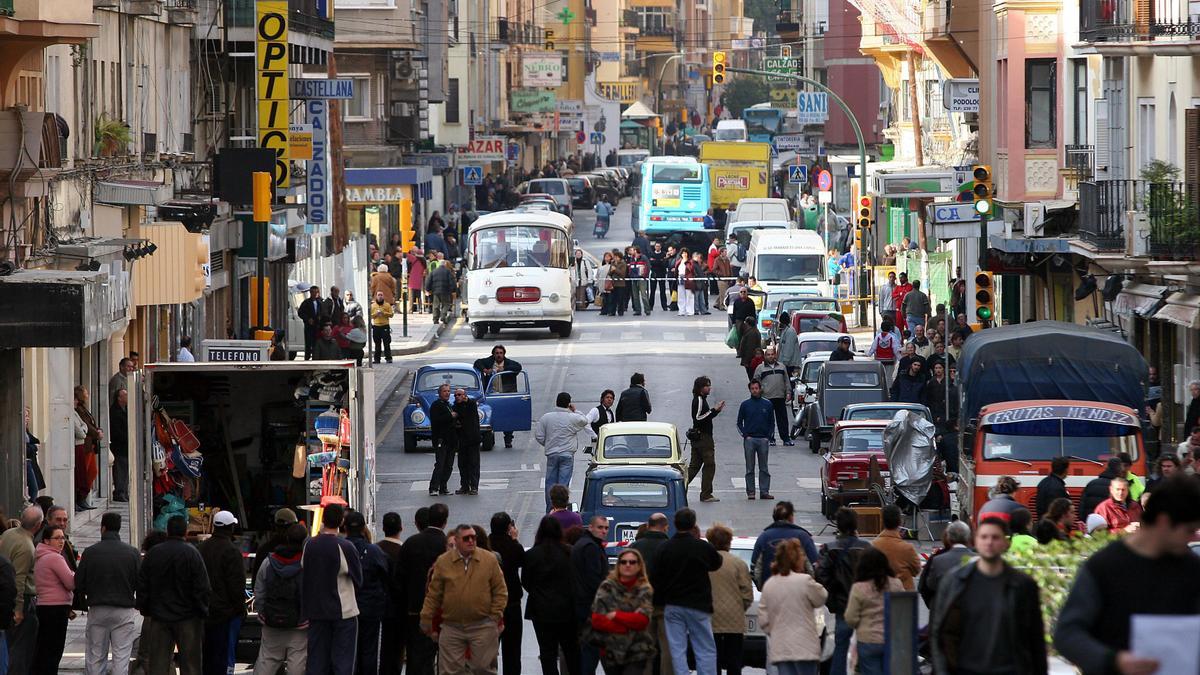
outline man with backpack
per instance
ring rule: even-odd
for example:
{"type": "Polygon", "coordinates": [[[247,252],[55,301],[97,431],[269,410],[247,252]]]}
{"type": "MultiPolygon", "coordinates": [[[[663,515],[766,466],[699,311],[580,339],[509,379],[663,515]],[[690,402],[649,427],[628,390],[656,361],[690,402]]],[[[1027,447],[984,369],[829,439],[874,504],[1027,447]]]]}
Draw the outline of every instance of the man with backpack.
{"type": "Polygon", "coordinates": [[[307,623],[301,616],[301,589],[303,585],[303,572],[301,561],[307,530],[303,524],[295,523],[287,528],[284,541],[267,556],[256,575],[254,585],[254,609],[263,625],[257,662],[254,667],[254,675],[275,675],[281,666],[286,665],[287,673],[305,673],[307,657],[307,623]]]}
{"type": "Polygon", "coordinates": [[[846,675],[849,646],[854,630],[844,619],[850,591],[855,581],[855,568],[863,550],[870,547],[870,543],[857,536],[857,514],[853,510],[843,507],[838,509],[834,518],[838,533],[835,542],[822,545],[815,573],[816,580],[823,585],[828,593],[826,605],[836,618],[835,639],[831,675],[846,675]]]}

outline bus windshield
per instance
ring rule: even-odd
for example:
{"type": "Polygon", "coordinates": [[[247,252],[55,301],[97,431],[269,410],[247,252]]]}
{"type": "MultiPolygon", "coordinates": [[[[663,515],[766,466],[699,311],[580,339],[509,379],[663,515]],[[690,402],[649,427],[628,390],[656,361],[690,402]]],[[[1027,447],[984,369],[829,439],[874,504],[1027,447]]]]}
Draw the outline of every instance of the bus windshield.
{"type": "Polygon", "coordinates": [[[761,281],[793,281],[820,280],[823,263],[823,256],[807,254],[760,254],[757,259],[756,278],[761,281]]]}
{"type": "Polygon", "coordinates": [[[1137,427],[1082,420],[1043,419],[988,426],[983,429],[983,459],[995,460],[1047,461],[1057,456],[1073,457],[1102,464],[1119,453],[1126,452],[1136,460],[1138,456],[1137,427]]]}
{"type": "Polygon", "coordinates": [[[486,269],[502,267],[549,267],[566,269],[569,264],[569,243],[564,232],[556,228],[533,225],[503,225],[481,229],[472,233],[471,249],[476,252],[471,269],[486,269]]]}
{"type": "Polygon", "coordinates": [[[653,183],[701,183],[703,166],[696,164],[665,164],[654,166],[652,177],[653,183]]]}

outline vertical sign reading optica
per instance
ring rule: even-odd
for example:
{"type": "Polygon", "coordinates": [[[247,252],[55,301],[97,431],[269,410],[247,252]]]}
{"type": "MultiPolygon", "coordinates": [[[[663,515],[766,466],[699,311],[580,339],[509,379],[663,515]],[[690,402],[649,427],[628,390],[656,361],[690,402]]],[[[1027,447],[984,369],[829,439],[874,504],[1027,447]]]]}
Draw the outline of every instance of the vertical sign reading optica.
{"type": "Polygon", "coordinates": [[[275,187],[284,189],[290,184],[289,129],[288,32],[288,0],[256,0],[256,64],[258,143],[260,148],[270,148],[276,152],[275,187]]]}
{"type": "Polygon", "coordinates": [[[318,234],[327,234],[331,232],[329,226],[329,173],[327,134],[328,112],[328,100],[312,99],[305,101],[307,121],[312,127],[312,158],[307,164],[307,232],[318,234]]]}

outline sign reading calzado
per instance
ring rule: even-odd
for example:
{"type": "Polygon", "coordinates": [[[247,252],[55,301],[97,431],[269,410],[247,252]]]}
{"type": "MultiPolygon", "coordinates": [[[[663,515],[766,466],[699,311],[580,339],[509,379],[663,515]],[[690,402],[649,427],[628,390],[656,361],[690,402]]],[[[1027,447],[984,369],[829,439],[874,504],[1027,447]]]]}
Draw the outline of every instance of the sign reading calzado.
{"type": "Polygon", "coordinates": [[[273,149],[276,156],[275,185],[278,189],[290,186],[289,128],[290,114],[288,64],[288,15],[289,9],[287,0],[256,0],[256,57],[255,61],[257,92],[257,134],[259,147],[273,149]]]}

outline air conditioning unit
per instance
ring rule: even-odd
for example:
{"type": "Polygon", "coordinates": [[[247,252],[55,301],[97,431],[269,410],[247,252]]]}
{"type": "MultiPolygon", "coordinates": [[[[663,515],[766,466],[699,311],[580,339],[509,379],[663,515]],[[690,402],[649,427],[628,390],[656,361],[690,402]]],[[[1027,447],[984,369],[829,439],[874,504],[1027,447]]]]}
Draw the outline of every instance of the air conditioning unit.
{"type": "Polygon", "coordinates": [[[417,70],[414,66],[412,60],[411,53],[405,53],[403,57],[394,62],[394,76],[399,79],[409,81],[413,80],[417,74],[417,70]]]}
{"type": "Polygon", "coordinates": [[[1149,255],[1148,246],[1150,235],[1150,224],[1147,212],[1129,211],[1126,214],[1125,233],[1127,254],[1131,256],[1144,257],[1149,255]]]}

